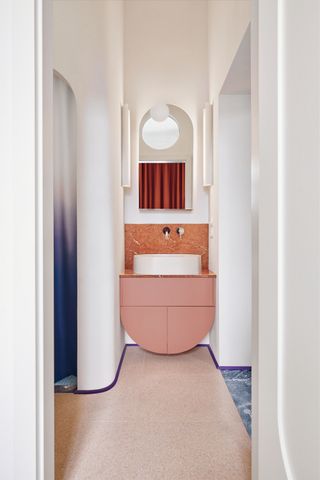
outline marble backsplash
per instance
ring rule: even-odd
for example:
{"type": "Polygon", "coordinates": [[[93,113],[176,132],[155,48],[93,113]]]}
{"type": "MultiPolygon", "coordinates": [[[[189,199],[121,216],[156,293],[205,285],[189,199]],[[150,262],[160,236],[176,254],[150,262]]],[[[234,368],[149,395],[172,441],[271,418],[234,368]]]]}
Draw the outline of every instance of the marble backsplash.
{"type": "Polygon", "coordinates": [[[162,253],[175,253],[196,254],[201,255],[202,263],[202,270],[208,270],[208,224],[125,224],[125,267],[127,271],[133,269],[133,254],[162,253]],[[162,231],[166,225],[171,229],[170,237],[166,239],[162,231]],[[185,231],[181,239],[176,231],[178,227],[183,227],[185,231]]]}

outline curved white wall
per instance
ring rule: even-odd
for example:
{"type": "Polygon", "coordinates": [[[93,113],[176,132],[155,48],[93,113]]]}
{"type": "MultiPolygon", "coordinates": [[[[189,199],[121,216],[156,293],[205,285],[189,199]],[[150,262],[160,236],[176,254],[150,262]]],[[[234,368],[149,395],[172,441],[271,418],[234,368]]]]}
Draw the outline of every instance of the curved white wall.
{"type": "Polygon", "coordinates": [[[279,244],[278,261],[279,285],[278,289],[279,301],[278,311],[279,357],[279,425],[287,476],[291,480],[312,480],[320,477],[320,355],[319,351],[320,331],[320,140],[320,1],[301,2],[286,0],[279,6],[278,69],[278,174],[279,244]],[[297,35],[297,24],[299,24],[299,35],[297,35]]]}
{"type": "Polygon", "coordinates": [[[319,331],[320,319],[319,292],[320,270],[320,146],[319,141],[320,73],[320,6],[317,0],[306,2],[293,1],[261,0],[254,2],[253,40],[254,50],[253,86],[254,152],[253,159],[255,192],[258,196],[259,217],[256,225],[259,242],[256,257],[258,268],[259,284],[255,299],[259,322],[255,326],[255,352],[254,377],[256,388],[253,407],[255,412],[254,461],[255,479],[312,480],[320,478],[320,382],[319,331]]]}
{"type": "Polygon", "coordinates": [[[121,104],[123,99],[122,2],[117,0],[105,2],[95,1],[55,1],[53,5],[54,21],[54,68],[66,78],[74,91],[77,105],[77,126],[78,174],[77,178],[78,200],[78,388],[86,390],[105,387],[113,381],[123,345],[123,334],[121,330],[119,315],[119,305],[118,276],[123,267],[123,204],[120,173],[121,159],[121,104]]]}

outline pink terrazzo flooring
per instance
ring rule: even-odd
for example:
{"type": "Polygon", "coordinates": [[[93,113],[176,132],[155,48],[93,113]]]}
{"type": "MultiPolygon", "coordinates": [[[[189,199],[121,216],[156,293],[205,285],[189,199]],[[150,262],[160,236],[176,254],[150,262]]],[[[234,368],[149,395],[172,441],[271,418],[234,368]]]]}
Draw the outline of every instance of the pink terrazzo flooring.
{"type": "Polygon", "coordinates": [[[136,347],[128,347],[118,382],[113,389],[104,393],[89,395],[55,394],[56,427],[56,480],[231,480],[249,480],[251,476],[251,442],[222,377],[221,372],[216,369],[206,347],[198,347],[189,352],[178,355],[168,356],[155,355],[136,347]]]}

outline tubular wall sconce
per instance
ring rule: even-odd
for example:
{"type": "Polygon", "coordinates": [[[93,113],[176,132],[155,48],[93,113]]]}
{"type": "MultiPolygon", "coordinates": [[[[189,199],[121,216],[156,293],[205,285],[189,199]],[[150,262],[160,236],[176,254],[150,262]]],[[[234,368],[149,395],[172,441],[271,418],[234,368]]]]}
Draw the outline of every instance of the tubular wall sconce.
{"type": "Polygon", "coordinates": [[[130,111],[127,104],[122,105],[122,156],[121,160],[122,164],[121,167],[121,186],[125,188],[131,187],[131,145],[130,136],[131,138],[130,131],[131,127],[130,126],[130,111]]]}
{"type": "Polygon", "coordinates": [[[213,108],[212,104],[206,103],[203,112],[203,186],[207,187],[213,185],[213,108]]]}

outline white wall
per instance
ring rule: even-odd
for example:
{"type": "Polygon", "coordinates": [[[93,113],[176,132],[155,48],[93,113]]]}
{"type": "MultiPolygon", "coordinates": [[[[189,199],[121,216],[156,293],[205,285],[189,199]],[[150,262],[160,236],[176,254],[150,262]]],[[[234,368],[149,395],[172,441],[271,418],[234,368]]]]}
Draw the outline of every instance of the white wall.
{"type": "Polygon", "coordinates": [[[287,2],[283,3],[280,19],[279,51],[280,57],[279,77],[278,132],[278,169],[279,215],[278,288],[279,302],[278,306],[279,362],[279,425],[283,451],[287,450],[287,475],[291,473],[293,477],[309,480],[320,477],[320,298],[320,92],[320,6],[318,1],[311,1],[304,8],[299,2],[287,2]],[[297,22],[302,23],[301,39],[297,38],[297,22]],[[296,419],[303,404],[302,418],[296,419]],[[303,385],[303,390],[296,386],[303,385]],[[297,267],[301,275],[297,275],[297,267]]]}
{"type": "Polygon", "coordinates": [[[15,453],[14,446],[14,436],[15,432],[14,421],[14,399],[15,395],[14,384],[14,363],[15,359],[14,342],[15,329],[14,324],[14,256],[15,252],[14,245],[14,179],[13,132],[13,101],[12,97],[13,91],[13,56],[12,33],[13,18],[12,3],[8,1],[0,3],[0,45],[3,71],[2,78],[2,87],[0,91],[1,112],[0,117],[0,127],[2,133],[0,137],[0,148],[1,158],[9,161],[1,161],[0,192],[0,209],[1,227],[3,233],[0,237],[0,258],[1,262],[0,289],[0,327],[2,346],[0,350],[1,380],[3,391],[7,393],[1,397],[1,406],[0,421],[2,426],[0,436],[0,446],[2,454],[2,475],[9,480],[14,479],[14,455],[20,453],[19,449],[15,453]]]}
{"type": "Polygon", "coordinates": [[[213,111],[214,119],[213,126],[214,148],[214,185],[210,191],[210,215],[209,256],[209,268],[218,273],[217,282],[217,302],[216,318],[214,326],[211,332],[210,341],[218,360],[220,356],[219,331],[219,309],[220,305],[219,298],[219,283],[220,279],[219,274],[219,234],[219,157],[219,96],[224,83],[237,52],[250,21],[250,7],[251,5],[249,0],[216,0],[208,2],[208,37],[209,43],[208,52],[209,74],[209,99],[213,104],[213,111]]]}
{"type": "Polygon", "coordinates": [[[208,101],[207,2],[195,0],[173,0],[166,2],[159,0],[148,1],[138,0],[126,0],[125,4],[124,41],[125,91],[125,101],[131,109],[132,129],[132,186],[125,194],[125,223],[208,223],[208,191],[202,187],[202,110],[204,103],[208,101]],[[194,129],[193,188],[193,210],[189,212],[140,212],[138,208],[138,169],[139,147],[139,124],[144,114],[155,104],[161,102],[176,105],[186,111],[192,120],[194,129]]]}
{"type": "Polygon", "coordinates": [[[320,315],[319,294],[320,264],[320,173],[319,160],[320,154],[319,133],[320,83],[319,79],[320,65],[320,6],[317,0],[307,2],[281,2],[281,8],[276,0],[254,1],[254,42],[258,56],[254,55],[253,112],[257,127],[254,131],[254,184],[259,206],[258,230],[259,246],[257,253],[259,286],[255,299],[259,314],[255,332],[256,348],[253,380],[257,383],[253,406],[256,418],[256,433],[254,437],[254,478],[266,479],[312,480],[320,477],[320,396],[319,319],[320,315]]]}
{"type": "Polygon", "coordinates": [[[120,175],[121,157],[121,105],[123,98],[123,35],[122,24],[123,6],[121,1],[98,1],[55,1],[53,5],[54,21],[54,67],[70,84],[75,94],[77,106],[78,164],[78,375],[78,388],[87,390],[105,387],[113,381],[123,345],[123,333],[121,329],[119,315],[119,285],[118,276],[123,267],[123,200],[120,175]]]}
{"type": "Polygon", "coordinates": [[[219,210],[218,214],[219,230],[214,234],[218,235],[219,249],[218,276],[219,280],[219,316],[217,320],[219,324],[219,362],[221,366],[242,366],[251,365],[251,226],[251,106],[250,95],[221,95],[219,102],[219,143],[218,148],[219,176],[215,179],[219,184],[219,210]]]}
{"type": "Polygon", "coordinates": [[[1,407],[1,476],[7,480],[23,478],[27,480],[40,479],[53,479],[53,376],[52,349],[53,275],[52,196],[51,125],[52,112],[51,107],[52,81],[48,77],[48,72],[52,75],[50,48],[50,6],[48,2],[39,2],[32,0],[12,0],[0,2],[2,76],[1,101],[1,163],[2,172],[0,180],[1,205],[1,284],[0,293],[1,323],[1,382],[2,386],[1,407]]]}

